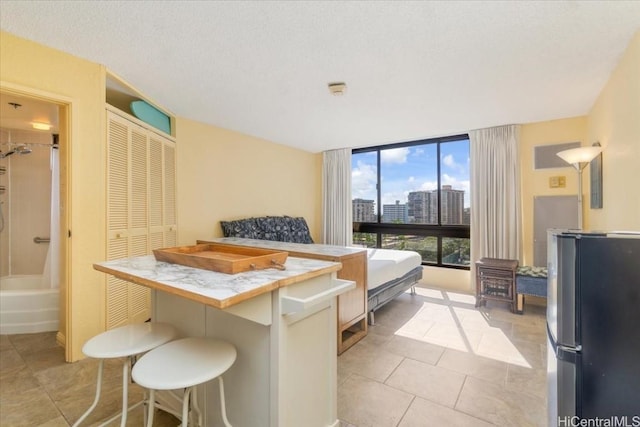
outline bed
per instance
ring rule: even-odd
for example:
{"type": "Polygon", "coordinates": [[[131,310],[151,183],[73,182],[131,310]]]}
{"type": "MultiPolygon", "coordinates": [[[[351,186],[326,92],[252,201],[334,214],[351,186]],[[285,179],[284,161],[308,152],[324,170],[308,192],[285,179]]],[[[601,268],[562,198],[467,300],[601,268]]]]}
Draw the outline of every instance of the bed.
{"type": "Polygon", "coordinates": [[[373,326],[375,322],[375,311],[410,288],[415,295],[415,285],[422,277],[423,272],[421,255],[416,252],[400,250],[369,248],[367,252],[368,323],[373,326]]]}
{"type": "Polygon", "coordinates": [[[277,216],[266,216],[224,221],[219,221],[225,238],[214,240],[218,242],[285,250],[294,256],[306,257],[343,262],[343,268],[337,277],[357,282],[356,289],[340,298],[338,326],[340,337],[338,346],[339,353],[345,350],[367,334],[367,324],[374,324],[374,312],[385,304],[415,285],[422,277],[421,255],[416,252],[387,249],[366,249],[366,269],[364,248],[349,247],[315,244],[311,236],[305,219],[301,217],[277,216]]]}

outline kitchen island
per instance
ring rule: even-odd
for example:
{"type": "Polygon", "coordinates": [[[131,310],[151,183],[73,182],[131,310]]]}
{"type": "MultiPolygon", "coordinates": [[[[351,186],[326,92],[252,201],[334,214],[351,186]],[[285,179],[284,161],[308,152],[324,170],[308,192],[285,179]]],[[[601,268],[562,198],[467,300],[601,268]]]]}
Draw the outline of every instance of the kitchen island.
{"type": "MultiPolygon", "coordinates": [[[[223,339],[235,345],[239,354],[235,363],[224,375],[227,412],[230,422],[235,426],[269,426],[273,427],[302,426],[338,426],[337,413],[336,296],[355,288],[354,282],[337,279],[336,273],[341,267],[340,263],[319,260],[288,257],[284,270],[271,269],[245,272],[232,275],[156,261],[152,255],[97,263],[94,268],[117,277],[152,289],[152,321],[173,323],[182,336],[205,336],[223,339]]],[[[207,427],[221,425],[217,384],[212,382],[202,387],[198,395],[207,427]]]]}

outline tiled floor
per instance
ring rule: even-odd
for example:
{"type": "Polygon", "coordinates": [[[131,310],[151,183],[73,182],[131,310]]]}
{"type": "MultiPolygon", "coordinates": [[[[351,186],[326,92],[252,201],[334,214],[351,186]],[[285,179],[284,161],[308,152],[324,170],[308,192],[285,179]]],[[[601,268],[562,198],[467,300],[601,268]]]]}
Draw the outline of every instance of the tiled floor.
{"type": "MultiPolygon", "coordinates": [[[[371,327],[366,338],[338,358],[338,414],[344,427],[474,426],[545,426],[545,309],[527,304],[524,316],[511,314],[505,304],[488,304],[487,308],[475,309],[473,296],[419,287],[416,295],[404,294],[376,312],[376,325],[371,327]]],[[[0,426],[67,427],[80,416],[93,400],[97,362],[89,359],[70,364],[64,362],[63,350],[56,345],[54,333],[2,336],[0,343],[0,426]]],[[[94,425],[118,410],[121,394],[121,363],[110,362],[105,365],[105,381],[102,401],[84,425],[94,425]]],[[[173,416],[160,412],[155,421],[155,426],[175,426],[178,422],[173,416]]],[[[127,426],[142,426],[142,408],[131,411],[127,426]]],[[[134,384],[130,401],[139,400],[143,392],[134,384]]]]}
{"type": "Polygon", "coordinates": [[[488,302],[487,306],[476,310],[474,296],[447,291],[417,287],[415,296],[405,293],[376,312],[376,324],[370,327],[368,336],[338,358],[338,413],[341,420],[358,427],[496,426],[546,426],[546,351],[544,307],[526,305],[524,315],[511,314],[506,304],[488,302]]]}
{"type": "MultiPolygon", "coordinates": [[[[15,335],[2,335],[0,339],[0,427],[67,427],[75,422],[93,402],[98,364],[95,359],[85,359],[76,363],[64,363],[64,349],[56,345],[55,332],[46,333],[15,335]]],[[[107,419],[120,408],[122,395],[122,360],[110,360],[105,364],[102,396],[99,404],[82,426],[98,425],[99,421],[107,419]]],[[[153,425],[163,427],[179,425],[177,419],[165,412],[158,412],[153,425]]],[[[142,405],[129,413],[127,426],[143,426],[142,405]]],[[[142,389],[135,384],[130,387],[130,402],[133,403],[142,399],[142,389]]],[[[110,425],[120,425],[119,419],[110,425]]]]}

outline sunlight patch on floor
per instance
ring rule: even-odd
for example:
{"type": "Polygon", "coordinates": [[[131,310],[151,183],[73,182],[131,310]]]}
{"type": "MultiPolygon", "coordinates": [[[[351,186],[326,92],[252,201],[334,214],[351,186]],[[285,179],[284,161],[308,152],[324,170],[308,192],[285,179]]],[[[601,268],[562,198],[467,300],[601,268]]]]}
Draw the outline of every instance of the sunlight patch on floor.
{"type": "Polygon", "coordinates": [[[471,295],[439,290],[416,287],[416,294],[428,300],[421,304],[420,308],[395,331],[395,335],[478,355],[487,358],[527,368],[533,368],[517,346],[517,343],[510,338],[511,323],[507,320],[496,320],[491,318],[490,313],[475,308],[475,297],[471,295]]]}

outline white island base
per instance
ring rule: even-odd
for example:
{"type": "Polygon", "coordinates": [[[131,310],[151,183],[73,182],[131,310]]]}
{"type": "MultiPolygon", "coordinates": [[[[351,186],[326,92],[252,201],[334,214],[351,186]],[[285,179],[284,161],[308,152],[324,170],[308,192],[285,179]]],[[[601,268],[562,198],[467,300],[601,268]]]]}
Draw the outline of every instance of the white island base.
{"type": "MultiPolygon", "coordinates": [[[[286,264],[292,267],[283,272],[245,273],[223,277],[216,273],[207,273],[198,279],[208,282],[198,288],[162,280],[162,271],[166,264],[143,258],[97,264],[97,269],[152,288],[153,321],[172,323],[182,336],[203,336],[219,338],[231,343],[237,348],[237,359],[233,366],[223,374],[228,420],[235,427],[317,427],[338,426],[337,407],[336,305],[337,295],[355,288],[354,282],[337,279],[335,275],[341,264],[322,261],[302,260],[290,257],[286,264]],[[231,305],[206,295],[217,292],[216,284],[224,280],[225,293],[232,283],[240,283],[247,278],[252,282],[260,281],[262,274],[268,277],[269,284],[253,290],[240,292],[245,298],[231,305]],[[299,274],[292,271],[308,265],[314,266],[299,274]]],[[[198,389],[198,400],[207,427],[223,426],[217,381],[211,381],[198,389]]],[[[157,397],[164,404],[179,410],[180,406],[165,393],[158,392],[157,397]]],[[[180,273],[201,274],[202,270],[180,267],[180,273]]]]}

